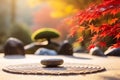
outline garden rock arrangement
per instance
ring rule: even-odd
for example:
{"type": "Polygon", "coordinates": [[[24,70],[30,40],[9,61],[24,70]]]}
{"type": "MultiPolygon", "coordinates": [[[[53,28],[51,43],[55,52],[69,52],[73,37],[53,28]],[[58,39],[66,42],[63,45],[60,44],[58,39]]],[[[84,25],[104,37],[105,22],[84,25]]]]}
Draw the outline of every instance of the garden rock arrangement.
{"type": "Polygon", "coordinates": [[[8,55],[25,55],[25,52],[23,42],[15,38],[11,38],[13,37],[9,38],[6,42],[4,46],[4,50],[5,56],[8,55]]]}
{"type": "Polygon", "coordinates": [[[120,56],[120,48],[109,48],[103,53],[107,56],[120,56]]]}
{"type": "Polygon", "coordinates": [[[51,41],[51,39],[57,38],[61,35],[60,34],[57,30],[50,28],[42,28],[38,30],[33,33],[31,37],[34,42],[31,44],[25,46],[25,52],[30,54],[34,54],[37,49],[41,48],[45,48],[55,50],[57,53],[59,46],[59,44],[51,41]],[[47,41],[47,44],[43,45],[41,43],[45,41],[47,41]]]}

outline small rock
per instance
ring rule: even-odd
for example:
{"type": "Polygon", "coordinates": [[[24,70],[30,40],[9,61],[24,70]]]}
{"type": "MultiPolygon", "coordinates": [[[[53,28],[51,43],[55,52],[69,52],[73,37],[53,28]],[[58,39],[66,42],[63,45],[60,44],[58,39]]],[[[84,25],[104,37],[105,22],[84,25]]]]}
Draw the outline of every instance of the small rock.
{"type": "Polygon", "coordinates": [[[120,56],[120,48],[109,48],[103,53],[107,56],[120,56]]]}
{"type": "Polygon", "coordinates": [[[40,48],[34,53],[37,55],[57,55],[57,52],[54,50],[52,50],[44,48],[40,48]]]}
{"type": "Polygon", "coordinates": [[[58,44],[54,42],[51,42],[48,46],[48,42],[44,41],[45,42],[34,42],[29,44],[25,46],[24,45],[25,53],[30,54],[34,54],[37,49],[42,48],[46,48],[52,50],[56,50],[54,51],[58,52],[59,44],[58,44]]]}
{"type": "MultiPolygon", "coordinates": [[[[32,43],[31,43],[27,45],[24,46],[25,52],[27,54],[34,54],[36,50],[40,48],[41,46],[41,44],[40,46],[38,42],[34,42],[32,43]]],[[[42,46],[42,47],[43,47],[44,46],[42,46]]]]}
{"type": "Polygon", "coordinates": [[[73,47],[66,39],[63,44],[61,46],[58,52],[59,55],[73,55],[73,47]]]}
{"type": "Polygon", "coordinates": [[[101,56],[105,56],[103,52],[101,51],[99,47],[95,47],[90,49],[90,54],[92,55],[101,56]]]}
{"type": "Polygon", "coordinates": [[[64,60],[63,62],[63,59],[43,59],[42,61],[41,59],[41,64],[46,66],[47,67],[56,67],[63,64],[64,60]]]}
{"type": "Polygon", "coordinates": [[[9,38],[6,42],[4,46],[4,49],[5,55],[25,55],[25,52],[23,42],[15,38],[9,38]]]}

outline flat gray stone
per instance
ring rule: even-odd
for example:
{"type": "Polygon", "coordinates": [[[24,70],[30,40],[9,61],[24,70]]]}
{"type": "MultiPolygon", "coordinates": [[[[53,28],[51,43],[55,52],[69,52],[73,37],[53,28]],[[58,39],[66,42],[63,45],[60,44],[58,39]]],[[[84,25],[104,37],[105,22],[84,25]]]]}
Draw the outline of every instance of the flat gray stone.
{"type": "Polygon", "coordinates": [[[63,64],[64,60],[63,62],[63,59],[43,59],[42,61],[41,59],[41,64],[46,66],[47,67],[56,67],[63,64]]]}

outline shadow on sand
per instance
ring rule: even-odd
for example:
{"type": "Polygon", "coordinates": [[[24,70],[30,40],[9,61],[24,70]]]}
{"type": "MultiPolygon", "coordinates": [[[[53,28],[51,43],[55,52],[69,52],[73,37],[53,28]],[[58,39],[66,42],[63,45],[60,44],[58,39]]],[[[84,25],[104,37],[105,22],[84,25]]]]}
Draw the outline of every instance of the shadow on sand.
{"type": "Polygon", "coordinates": [[[81,57],[75,56],[64,56],[67,57],[76,59],[80,59],[91,60],[92,58],[81,57]]]}
{"type": "Polygon", "coordinates": [[[24,59],[26,57],[22,55],[6,55],[8,56],[4,56],[4,58],[9,59],[24,59]]]}

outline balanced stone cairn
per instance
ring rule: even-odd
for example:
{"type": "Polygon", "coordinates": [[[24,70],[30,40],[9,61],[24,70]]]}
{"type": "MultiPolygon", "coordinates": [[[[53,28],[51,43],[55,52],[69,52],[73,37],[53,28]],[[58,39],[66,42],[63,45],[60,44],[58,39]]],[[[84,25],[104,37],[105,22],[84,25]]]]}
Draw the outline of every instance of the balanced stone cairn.
{"type": "Polygon", "coordinates": [[[47,67],[58,67],[58,66],[63,64],[64,63],[63,59],[43,59],[42,61],[41,59],[41,64],[46,66],[47,67]]]}

